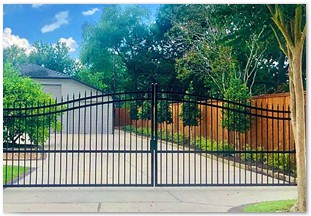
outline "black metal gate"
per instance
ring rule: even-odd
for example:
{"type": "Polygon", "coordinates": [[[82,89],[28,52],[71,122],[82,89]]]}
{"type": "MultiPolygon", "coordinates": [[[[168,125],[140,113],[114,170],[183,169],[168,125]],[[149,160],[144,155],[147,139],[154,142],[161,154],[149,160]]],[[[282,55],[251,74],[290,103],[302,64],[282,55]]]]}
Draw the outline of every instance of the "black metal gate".
{"type": "Polygon", "coordinates": [[[124,92],[109,94],[87,94],[63,98],[59,101],[46,101],[35,103],[16,103],[4,108],[3,137],[3,171],[4,187],[67,186],[169,186],[248,185],[295,185],[295,149],[291,130],[289,109],[254,103],[247,101],[225,99],[216,94],[197,95],[192,93],[159,88],[157,84],[152,84],[150,89],[142,91],[124,92]]]}

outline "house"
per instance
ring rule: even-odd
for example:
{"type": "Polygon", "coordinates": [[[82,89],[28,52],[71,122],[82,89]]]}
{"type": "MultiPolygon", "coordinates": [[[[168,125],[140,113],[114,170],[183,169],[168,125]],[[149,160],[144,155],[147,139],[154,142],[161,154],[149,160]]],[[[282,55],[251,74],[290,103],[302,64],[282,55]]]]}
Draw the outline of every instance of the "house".
{"type": "MultiPolygon", "coordinates": [[[[109,134],[113,133],[113,100],[111,96],[106,96],[90,99],[83,99],[66,104],[67,108],[75,108],[71,110],[64,112],[62,116],[62,131],[70,133],[102,133],[109,134]],[[95,104],[87,107],[83,106],[89,104],[95,104]]],[[[59,72],[41,67],[41,66],[33,64],[25,64],[20,66],[21,75],[29,77],[41,83],[44,91],[50,94],[57,99],[57,103],[66,101],[68,102],[72,100],[74,95],[75,99],[79,99],[79,92],[82,99],[91,95],[102,95],[103,93],[99,90],[72,77],[67,76],[59,72]]]]}

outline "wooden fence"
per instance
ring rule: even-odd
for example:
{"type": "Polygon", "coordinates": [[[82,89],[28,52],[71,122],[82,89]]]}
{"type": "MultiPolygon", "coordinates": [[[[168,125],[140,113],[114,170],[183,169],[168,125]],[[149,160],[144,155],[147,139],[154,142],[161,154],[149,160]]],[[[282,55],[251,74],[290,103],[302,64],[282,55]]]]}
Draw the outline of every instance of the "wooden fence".
{"type": "MultiPolygon", "coordinates": [[[[170,132],[183,134],[188,137],[193,137],[200,136],[218,142],[226,141],[235,145],[237,149],[244,149],[246,144],[250,145],[253,149],[284,150],[294,150],[294,141],[292,128],[289,120],[281,120],[282,116],[286,118],[290,116],[281,112],[269,112],[255,109],[251,109],[250,112],[257,115],[278,117],[281,119],[275,119],[257,116],[252,116],[250,127],[245,133],[231,132],[222,127],[222,121],[223,115],[222,108],[218,108],[214,106],[204,105],[199,105],[201,113],[201,118],[198,126],[194,127],[189,132],[189,127],[183,127],[182,121],[179,115],[182,109],[181,110],[182,103],[173,103],[171,107],[173,123],[169,124],[163,123],[158,125],[158,129],[166,130],[170,132]]],[[[276,94],[252,97],[251,104],[259,108],[285,111],[289,111],[290,98],[288,93],[283,93],[281,94],[276,94]]],[[[120,126],[128,125],[131,123],[127,109],[122,108],[116,110],[115,126],[120,126]],[[120,110],[120,115],[118,114],[120,110]]],[[[133,126],[143,127],[150,126],[150,121],[142,120],[132,121],[133,126]]],[[[222,106],[222,102],[213,100],[205,102],[214,105],[222,106]]]]}

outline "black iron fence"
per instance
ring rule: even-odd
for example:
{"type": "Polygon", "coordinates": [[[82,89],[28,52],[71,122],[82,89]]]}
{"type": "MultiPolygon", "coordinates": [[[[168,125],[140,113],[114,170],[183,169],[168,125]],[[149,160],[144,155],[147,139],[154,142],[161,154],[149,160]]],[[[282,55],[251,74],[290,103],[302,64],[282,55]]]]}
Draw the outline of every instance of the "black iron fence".
{"type": "Polygon", "coordinates": [[[295,149],[293,144],[288,144],[291,139],[290,113],[288,109],[271,109],[252,105],[246,101],[227,101],[217,94],[196,95],[170,89],[162,90],[155,84],[148,90],[116,93],[112,94],[87,94],[63,98],[53,103],[49,101],[41,103],[17,103],[9,105],[4,104],[3,129],[4,187],[65,186],[192,186],[215,185],[295,185],[295,149]],[[114,107],[123,107],[129,109],[129,115],[116,115],[119,109],[114,107]],[[120,121],[131,123],[123,127],[120,121]],[[120,116],[116,121],[115,116],[120,116]]]}

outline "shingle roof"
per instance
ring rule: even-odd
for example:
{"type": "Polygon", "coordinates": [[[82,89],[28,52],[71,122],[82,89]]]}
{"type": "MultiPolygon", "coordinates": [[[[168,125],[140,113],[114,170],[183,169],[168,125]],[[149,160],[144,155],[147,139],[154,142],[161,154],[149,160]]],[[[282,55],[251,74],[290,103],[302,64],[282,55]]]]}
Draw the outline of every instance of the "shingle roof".
{"type": "Polygon", "coordinates": [[[35,64],[24,64],[19,67],[21,75],[26,76],[33,78],[70,78],[70,77],[53,70],[45,68],[35,64]]]}
{"type": "Polygon", "coordinates": [[[24,64],[19,66],[19,69],[22,76],[27,76],[31,78],[44,79],[71,79],[77,82],[87,86],[96,90],[100,92],[102,92],[102,90],[88,84],[73,77],[68,76],[57,71],[45,68],[35,64],[24,64]]]}

